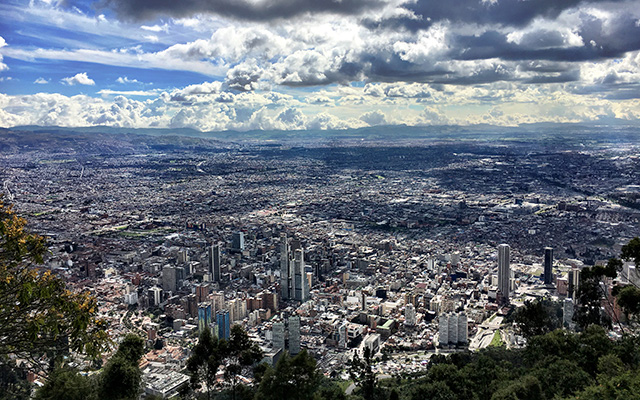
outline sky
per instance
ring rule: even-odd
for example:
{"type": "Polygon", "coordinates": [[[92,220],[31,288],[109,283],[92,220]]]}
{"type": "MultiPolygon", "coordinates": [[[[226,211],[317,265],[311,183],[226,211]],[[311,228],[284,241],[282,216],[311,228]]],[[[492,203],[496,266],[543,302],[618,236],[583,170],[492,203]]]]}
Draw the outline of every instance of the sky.
{"type": "Polygon", "coordinates": [[[0,5],[0,128],[27,125],[78,127],[102,125],[131,128],[192,128],[204,131],[275,129],[297,130],[357,128],[380,125],[407,125],[414,126],[487,124],[509,126],[541,122],[572,123],[637,123],[640,118],[640,0],[626,1],[532,0],[61,0],[1,0],[0,5]]]}

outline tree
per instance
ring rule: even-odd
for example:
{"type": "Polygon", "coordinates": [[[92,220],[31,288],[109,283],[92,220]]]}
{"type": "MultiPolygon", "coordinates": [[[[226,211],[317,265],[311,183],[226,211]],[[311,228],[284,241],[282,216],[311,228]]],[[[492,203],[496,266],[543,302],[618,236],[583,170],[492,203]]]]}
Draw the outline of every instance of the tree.
{"type": "Polygon", "coordinates": [[[559,307],[556,303],[546,300],[539,300],[532,302],[527,300],[524,306],[515,310],[513,314],[513,319],[516,324],[518,330],[521,335],[528,339],[534,336],[545,334],[561,327],[561,324],[556,311],[559,307]]]}
{"type": "Polygon", "coordinates": [[[626,245],[622,246],[621,251],[621,257],[626,261],[633,260],[636,266],[640,266],[640,237],[635,237],[629,241],[626,245]]]}
{"type": "Polygon", "coordinates": [[[6,360],[0,361],[0,400],[26,400],[30,398],[30,393],[31,391],[30,384],[27,379],[27,371],[23,368],[17,365],[14,360],[6,360]]]}
{"type": "Polygon", "coordinates": [[[358,356],[357,351],[349,365],[349,373],[351,378],[357,385],[360,389],[365,400],[373,400],[377,384],[377,379],[374,371],[373,370],[373,361],[371,352],[369,348],[365,347],[363,354],[363,360],[358,356]]]}
{"type": "Polygon", "coordinates": [[[74,293],[68,290],[64,281],[47,270],[36,267],[43,262],[43,257],[47,249],[45,239],[25,230],[26,221],[16,215],[11,205],[5,204],[0,196],[0,356],[11,354],[30,360],[35,365],[41,356],[47,356],[51,360],[58,358],[69,351],[85,352],[91,356],[98,356],[108,340],[106,329],[106,322],[97,318],[97,300],[87,293],[74,293]]]}
{"type": "Polygon", "coordinates": [[[635,317],[636,318],[640,317],[640,289],[634,286],[627,286],[620,288],[613,288],[615,289],[619,289],[614,292],[617,298],[618,304],[622,309],[625,313],[627,317],[630,321],[635,317]]]}
{"type": "Polygon", "coordinates": [[[231,383],[232,389],[233,397],[235,400],[236,389],[238,376],[242,374],[263,358],[263,353],[258,345],[251,340],[244,329],[238,325],[234,325],[231,329],[229,341],[225,343],[224,340],[223,353],[225,360],[225,380],[231,383]]]}
{"type": "Polygon", "coordinates": [[[527,375],[522,378],[499,390],[491,397],[491,400],[509,400],[513,399],[524,400],[537,400],[544,398],[541,385],[538,379],[531,375],[527,375]]]}
{"type": "Polygon", "coordinates": [[[55,400],[59,399],[74,400],[93,400],[97,399],[97,395],[95,386],[93,379],[80,375],[77,370],[64,366],[57,366],[49,375],[45,383],[36,393],[35,400],[55,400]]]}
{"type": "Polygon", "coordinates": [[[191,376],[191,386],[193,390],[198,390],[201,386],[201,382],[204,382],[208,400],[211,398],[211,391],[214,387],[216,380],[216,374],[221,364],[222,356],[220,346],[220,341],[212,335],[210,329],[204,329],[200,334],[198,342],[192,351],[192,353],[187,362],[187,369],[191,376]]]}
{"type": "Polygon", "coordinates": [[[231,387],[233,397],[235,398],[238,376],[246,372],[263,357],[262,351],[249,337],[242,327],[238,325],[234,325],[231,330],[229,341],[220,340],[212,335],[209,329],[205,329],[200,335],[199,340],[187,362],[187,369],[191,375],[191,389],[198,390],[203,381],[209,400],[216,383],[216,375],[220,366],[224,366],[224,377],[231,387]]]}
{"type": "Polygon", "coordinates": [[[613,266],[616,262],[610,261],[607,267],[603,267],[595,266],[582,269],[580,276],[580,282],[577,293],[578,305],[574,315],[574,319],[579,327],[583,329],[590,325],[598,325],[608,327],[612,324],[609,317],[603,313],[601,304],[602,300],[607,294],[603,292],[600,282],[604,276],[616,276],[615,269],[613,266]]]}
{"type": "Polygon", "coordinates": [[[311,399],[318,390],[322,382],[322,375],[317,368],[315,359],[304,350],[292,359],[286,351],[278,361],[275,368],[268,367],[262,378],[256,397],[259,400],[274,400],[285,399],[298,400],[311,399]]]}
{"type": "Polygon", "coordinates": [[[138,336],[132,334],[128,334],[119,346],[118,350],[110,359],[105,366],[100,377],[100,399],[112,400],[135,399],[139,396],[142,380],[142,373],[139,366],[140,359],[144,353],[144,340],[138,336]]]}

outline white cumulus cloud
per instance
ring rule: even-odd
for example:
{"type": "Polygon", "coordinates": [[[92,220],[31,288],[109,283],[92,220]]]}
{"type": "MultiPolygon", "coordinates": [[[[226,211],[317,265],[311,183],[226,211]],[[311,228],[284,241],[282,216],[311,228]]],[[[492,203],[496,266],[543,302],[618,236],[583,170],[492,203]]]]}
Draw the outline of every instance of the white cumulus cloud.
{"type": "Polygon", "coordinates": [[[86,72],[82,72],[84,73],[79,73],[72,77],[67,77],[62,79],[61,82],[62,82],[67,85],[72,86],[77,84],[84,85],[95,85],[95,81],[89,78],[86,72]]]}

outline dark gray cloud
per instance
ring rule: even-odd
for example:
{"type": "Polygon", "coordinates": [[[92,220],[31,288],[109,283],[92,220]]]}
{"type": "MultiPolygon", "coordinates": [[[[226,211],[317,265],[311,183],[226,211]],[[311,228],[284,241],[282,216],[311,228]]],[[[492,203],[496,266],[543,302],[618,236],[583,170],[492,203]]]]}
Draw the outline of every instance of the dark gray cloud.
{"type": "Polygon", "coordinates": [[[386,4],[385,0],[264,0],[257,3],[249,0],[107,0],[103,0],[97,3],[98,8],[109,8],[115,11],[119,18],[125,20],[146,20],[165,16],[177,18],[188,17],[202,13],[209,13],[235,19],[257,21],[267,21],[286,18],[290,18],[310,13],[330,13],[342,15],[360,15],[364,10],[376,9],[386,4]]]}
{"type": "Polygon", "coordinates": [[[591,17],[585,18],[577,31],[584,43],[580,46],[572,46],[564,45],[562,35],[548,30],[535,31],[526,33],[518,43],[508,41],[506,34],[496,31],[488,31],[480,35],[454,37],[451,55],[452,59],[465,60],[478,60],[496,58],[513,61],[528,60],[542,60],[563,62],[576,62],[619,57],[630,51],[640,50],[640,27],[634,17],[622,15],[609,22],[608,26],[604,28],[602,20],[591,17]]]}
{"type": "Polygon", "coordinates": [[[540,17],[554,19],[563,11],[576,7],[582,4],[625,2],[626,0],[501,0],[494,1],[472,0],[456,0],[454,3],[440,0],[419,0],[407,3],[404,7],[419,18],[401,16],[384,19],[363,18],[363,24],[371,29],[405,29],[413,31],[425,29],[438,22],[446,20],[455,23],[466,23],[482,25],[491,24],[495,25],[520,27],[525,26],[535,19],[540,17]]]}

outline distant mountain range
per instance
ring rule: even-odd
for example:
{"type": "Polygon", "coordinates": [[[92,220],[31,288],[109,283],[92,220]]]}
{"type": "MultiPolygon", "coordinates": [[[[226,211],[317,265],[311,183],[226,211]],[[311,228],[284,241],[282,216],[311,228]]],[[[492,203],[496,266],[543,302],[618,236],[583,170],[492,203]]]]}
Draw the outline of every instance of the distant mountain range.
{"type": "Polygon", "coordinates": [[[285,142],[309,142],[343,140],[383,141],[433,139],[439,140],[450,139],[464,139],[473,140],[509,138],[515,139],[520,138],[532,139],[553,137],[557,135],[580,135],[593,133],[604,134],[608,136],[625,136],[630,135],[629,140],[640,134],[640,121],[611,120],[605,125],[597,123],[564,124],[552,123],[541,123],[521,125],[517,127],[510,127],[486,125],[458,126],[453,125],[433,126],[420,126],[392,125],[343,130],[304,130],[292,131],[270,130],[236,131],[217,131],[203,132],[189,128],[121,128],[104,126],[72,127],[15,126],[10,131],[37,132],[41,133],[50,132],[70,132],[164,136],[176,136],[212,139],[228,142],[262,142],[266,141],[285,142]]]}

